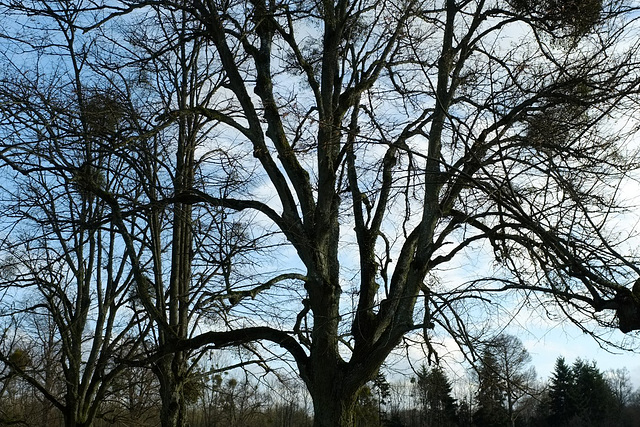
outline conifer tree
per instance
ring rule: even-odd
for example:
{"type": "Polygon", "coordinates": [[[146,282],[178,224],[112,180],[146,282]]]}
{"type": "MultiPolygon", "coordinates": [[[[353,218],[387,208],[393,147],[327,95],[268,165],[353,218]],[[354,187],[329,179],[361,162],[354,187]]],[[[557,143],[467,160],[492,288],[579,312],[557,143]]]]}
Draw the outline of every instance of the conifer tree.
{"type": "Polygon", "coordinates": [[[473,416],[474,424],[479,427],[500,427],[509,425],[508,411],[505,405],[506,391],[506,387],[503,379],[499,373],[498,363],[495,355],[488,349],[484,351],[481,360],[481,365],[478,373],[479,387],[476,397],[477,409],[473,416]]]}
{"type": "Polygon", "coordinates": [[[557,359],[550,386],[550,408],[549,425],[562,427],[575,425],[586,426],[600,426],[607,420],[612,421],[617,415],[614,394],[601,371],[597,368],[596,364],[577,359],[570,368],[566,363],[563,357],[557,359]]]}
{"type": "MultiPolygon", "coordinates": [[[[606,419],[612,419],[615,415],[615,399],[612,391],[603,374],[597,367],[595,362],[590,363],[577,358],[572,367],[573,381],[573,396],[576,413],[575,416],[579,425],[586,426],[600,426],[606,419]]],[[[577,423],[574,419],[572,424],[577,423]]]]}
{"type": "Polygon", "coordinates": [[[550,420],[552,424],[555,423],[562,425],[566,424],[573,414],[572,402],[570,397],[572,382],[573,382],[571,369],[566,363],[564,357],[558,357],[555,364],[554,371],[552,375],[549,395],[550,397],[550,420]]]}
{"type": "Polygon", "coordinates": [[[452,395],[452,388],[449,380],[441,367],[438,366],[428,370],[426,366],[422,365],[418,373],[417,385],[421,415],[421,425],[432,427],[444,427],[455,426],[457,421],[456,413],[458,405],[452,395]]]}

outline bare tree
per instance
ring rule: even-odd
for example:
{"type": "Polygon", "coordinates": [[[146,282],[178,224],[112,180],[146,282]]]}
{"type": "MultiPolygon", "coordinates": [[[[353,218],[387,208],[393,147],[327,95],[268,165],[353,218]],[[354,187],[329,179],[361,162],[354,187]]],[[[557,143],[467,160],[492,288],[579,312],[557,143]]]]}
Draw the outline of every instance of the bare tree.
{"type": "Polygon", "coordinates": [[[622,410],[629,404],[632,399],[633,391],[630,373],[626,367],[612,369],[605,372],[606,379],[613,393],[619,409],[622,410]]]}
{"type": "MultiPolygon", "coordinates": [[[[118,309],[125,307],[131,318],[119,337],[136,337],[136,344],[107,360],[112,365],[151,368],[158,377],[162,424],[172,426],[185,424],[185,391],[202,352],[197,349],[180,349],[151,360],[145,359],[152,349],[168,347],[214,324],[234,321],[224,315],[242,299],[256,297],[255,279],[242,274],[243,253],[259,249],[262,234],[248,229],[243,215],[231,213],[223,206],[196,206],[178,196],[213,184],[222,197],[246,184],[233,176],[235,158],[207,160],[216,151],[224,155],[223,149],[207,143],[213,133],[212,119],[204,108],[224,85],[218,63],[209,56],[210,43],[201,36],[202,24],[182,11],[151,7],[125,25],[103,26],[85,37],[82,25],[99,18],[101,11],[60,2],[35,2],[5,5],[6,11],[25,20],[34,19],[44,25],[41,34],[25,25],[25,34],[4,35],[13,52],[23,52],[37,64],[32,71],[12,58],[4,82],[4,129],[9,137],[3,145],[3,165],[7,171],[8,211],[25,198],[23,188],[37,187],[28,183],[36,179],[42,191],[53,193],[47,199],[38,194],[29,195],[46,209],[60,198],[79,199],[88,213],[75,211],[76,202],[68,202],[67,219],[52,210],[44,222],[56,220],[75,231],[96,237],[89,245],[105,245],[111,252],[87,263],[115,270],[127,283],[116,285],[118,309]],[[50,87],[41,87],[40,74],[52,80],[50,87]],[[37,54],[55,58],[38,64],[37,54]],[[52,189],[51,176],[63,183],[52,189]],[[56,66],[64,70],[58,78],[55,73],[56,66]],[[138,334],[126,335],[133,326],[138,334]]],[[[55,231],[30,229],[29,216],[21,211],[5,223],[12,238],[23,215],[24,228],[36,239],[56,236],[64,249],[69,236],[55,231]]],[[[88,281],[77,298],[87,300],[94,279],[99,282],[102,276],[90,277],[82,270],[79,274],[88,281]]],[[[50,262],[43,253],[28,250],[37,271],[41,262],[50,262]]],[[[76,298],[67,286],[59,287],[58,298],[76,298]]],[[[6,287],[12,293],[17,287],[15,275],[7,276],[6,287]]],[[[268,287],[291,276],[284,275],[257,286],[268,287]]],[[[241,362],[238,366],[266,361],[261,355],[258,360],[241,362]]],[[[12,258],[4,268],[8,271],[15,267],[12,258]]],[[[247,354],[257,354],[254,348],[246,346],[247,354]]],[[[6,302],[11,305],[17,300],[12,295],[6,302]]],[[[109,321],[121,321],[115,313],[109,321]]],[[[64,268],[54,274],[66,275],[64,268]]],[[[82,236],[75,239],[85,245],[82,236]]]]}
{"type": "Polygon", "coordinates": [[[99,151],[89,135],[91,123],[87,116],[95,112],[94,108],[107,108],[98,94],[77,91],[81,110],[73,109],[59,91],[55,96],[47,92],[52,88],[40,86],[40,82],[22,80],[15,82],[4,80],[0,94],[3,125],[2,206],[2,227],[4,234],[1,244],[3,273],[0,286],[5,294],[0,312],[7,327],[16,328],[21,342],[34,352],[28,355],[30,363],[22,365],[12,358],[22,347],[2,349],[0,358],[63,414],[66,426],[89,425],[96,416],[109,383],[124,366],[112,364],[113,356],[124,357],[135,352],[138,333],[132,333],[137,324],[136,316],[123,313],[129,302],[132,279],[122,251],[122,241],[112,225],[100,226],[106,203],[84,191],[88,181],[108,191],[122,191],[120,184],[109,171],[118,167],[109,154],[99,151]],[[25,320],[17,324],[12,320],[17,316],[25,320]]]}
{"type": "MultiPolygon", "coordinates": [[[[30,4],[24,3],[12,15],[11,27],[2,29],[4,66],[0,79],[0,159],[1,265],[0,290],[3,294],[0,309],[2,323],[20,338],[15,345],[0,349],[0,360],[46,401],[39,424],[50,425],[52,408],[59,410],[66,426],[85,426],[102,416],[101,405],[112,381],[126,366],[114,359],[127,359],[136,353],[146,333],[139,319],[146,314],[130,310],[134,282],[124,242],[114,222],[103,221],[110,209],[108,201],[93,192],[125,195],[133,200],[141,190],[120,179],[131,171],[130,165],[122,162],[116,148],[135,133],[135,121],[129,104],[119,96],[116,89],[89,79],[88,49],[96,40],[83,35],[76,25],[82,16],[67,5],[28,17],[30,4]],[[25,352],[24,358],[15,359],[18,351],[25,352]],[[37,22],[37,33],[28,23],[37,22]]],[[[131,223],[137,222],[133,213],[131,223]]]]}
{"type": "MultiPolygon", "coordinates": [[[[218,133],[206,107],[224,88],[223,76],[215,56],[210,55],[211,43],[202,36],[202,24],[183,11],[151,6],[123,28],[103,26],[99,30],[111,43],[109,50],[101,50],[92,64],[93,71],[115,86],[123,85],[122,96],[136,106],[139,134],[129,139],[118,155],[132,169],[120,179],[141,187],[140,197],[128,200],[94,187],[92,191],[111,206],[111,217],[105,216],[104,221],[115,225],[124,242],[136,289],[133,304],[136,310],[147,312],[142,328],[151,330],[150,345],[138,360],[126,363],[151,368],[157,376],[162,407],[160,419],[165,426],[183,425],[186,421],[187,392],[200,358],[205,352],[197,348],[176,348],[174,342],[185,340],[204,330],[215,327],[226,328],[225,324],[234,320],[228,313],[241,299],[255,297],[254,279],[245,272],[252,264],[246,253],[261,252],[263,234],[254,228],[250,234],[245,216],[220,205],[195,205],[179,196],[211,187],[222,197],[247,185],[233,175],[242,159],[226,156],[224,148],[213,143],[218,133]],[[157,347],[174,349],[155,358],[157,347]]],[[[236,367],[266,361],[250,346],[246,346],[240,362],[234,361],[236,367]]],[[[258,288],[272,285],[259,283],[258,288]]]]}
{"type": "Polygon", "coordinates": [[[222,198],[208,190],[182,193],[182,201],[256,211],[278,228],[294,250],[304,273],[299,289],[298,310],[279,328],[264,325],[203,334],[178,345],[188,347],[268,340],[283,346],[293,357],[314,401],[316,426],[351,425],[356,394],[407,332],[423,328],[429,346],[428,331],[436,326],[468,344],[471,328],[460,309],[466,298],[490,299],[491,292],[518,289],[550,296],[576,321],[607,308],[616,309],[622,331],[638,327],[637,298],[626,286],[638,275],[636,258],[622,253],[624,239],[610,233],[609,221],[616,213],[616,184],[635,166],[623,150],[624,134],[606,132],[608,117],[621,117],[634,103],[638,87],[636,45],[624,50],[620,44],[629,5],[578,2],[568,14],[559,3],[545,5],[450,1],[442,2],[201,2],[173,4],[203,23],[203,31],[215,47],[225,77],[226,97],[205,110],[242,144],[232,147],[238,158],[255,157],[251,171],[258,170],[271,191],[264,198],[240,190],[222,198]],[[465,255],[471,256],[481,245],[492,250],[496,274],[479,272],[479,279],[463,286],[430,286],[426,279],[465,255]],[[511,43],[500,43],[502,34],[510,34],[511,43]]]}
{"type": "MultiPolygon", "coordinates": [[[[157,359],[141,359],[143,364],[153,360],[152,367],[159,380],[162,403],[161,421],[165,426],[183,425],[185,421],[185,390],[203,352],[196,348],[176,348],[174,342],[188,339],[205,329],[221,327],[234,319],[226,314],[242,299],[255,296],[253,285],[255,279],[243,273],[243,267],[251,262],[244,255],[261,249],[262,232],[248,232],[246,218],[220,205],[195,206],[190,200],[185,200],[180,196],[211,187],[222,197],[247,185],[234,176],[239,159],[226,155],[224,149],[211,142],[218,134],[206,107],[225,87],[217,58],[210,56],[211,43],[202,36],[202,24],[181,10],[173,11],[155,7],[147,11],[127,33],[128,43],[121,43],[121,56],[133,66],[116,67],[113,71],[122,76],[131,71],[140,73],[154,82],[145,86],[155,104],[146,114],[150,131],[154,133],[154,143],[145,147],[145,163],[150,167],[138,170],[134,180],[143,183],[148,192],[143,202],[133,207],[154,206],[145,215],[148,233],[142,241],[125,227],[120,228],[121,234],[147,258],[147,265],[131,257],[132,268],[137,272],[137,288],[148,286],[150,293],[140,293],[140,304],[148,311],[153,330],[157,332],[156,347],[176,349],[157,359]]],[[[253,348],[247,348],[248,352],[237,366],[264,361],[262,357],[252,360],[253,348]]],[[[124,223],[131,220],[123,216],[124,223]]]]}
{"type": "Polygon", "coordinates": [[[501,334],[490,341],[486,350],[492,353],[496,360],[496,365],[497,371],[493,373],[504,383],[505,400],[507,413],[512,426],[516,426],[516,421],[520,415],[520,406],[521,400],[534,393],[536,383],[536,374],[535,370],[531,365],[531,357],[519,338],[511,335],[501,334]]]}
{"type": "MultiPolygon", "coordinates": [[[[148,10],[179,17],[190,26],[160,27],[159,33],[171,40],[200,41],[216,73],[180,73],[181,78],[197,82],[197,97],[185,84],[153,119],[163,124],[152,128],[154,137],[114,147],[121,157],[156,167],[134,169],[121,179],[147,191],[142,198],[129,198],[125,192],[105,191],[93,178],[82,188],[108,207],[101,220],[115,228],[124,243],[138,298],[158,330],[156,354],[140,361],[167,375],[165,425],[180,425],[183,400],[179,392],[189,352],[199,347],[219,347],[269,341],[287,350],[313,399],[316,426],[351,426],[357,394],[407,333],[422,329],[428,347],[433,334],[449,333],[463,345],[473,345],[473,324],[464,317],[478,314],[466,302],[491,302],[493,293],[519,289],[525,297],[553,300],[579,325],[585,316],[612,326],[611,320],[596,313],[614,308],[623,332],[640,328],[637,293],[628,288],[640,272],[635,259],[611,223],[620,212],[615,200],[620,182],[635,168],[620,121],[635,105],[639,82],[633,18],[634,5],[623,2],[435,1],[198,1],[137,1],[92,5],[98,16],[81,24],[90,33],[122,19],[133,19],[148,10]],[[288,244],[280,253],[264,252],[252,286],[226,288],[209,296],[225,304],[225,322],[216,330],[195,334],[192,295],[194,258],[206,254],[208,245],[194,245],[199,230],[192,214],[201,208],[205,224],[216,224],[215,210],[253,214],[243,233],[261,236],[265,229],[275,232],[272,242],[288,244]],[[468,283],[451,283],[440,273],[466,256],[492,259],[492,271],[482,270],[468,283]],[[215,149],[198,158],[200,138],[208,135],[215,149]],[[176,162],[152,160],[169,144],[176,162]],[[173,146],[161,131],[174,129],[173,146]],[[133,214],[145,212],[146,218],[136,221],[133,214]],[[196,183],[197,172],[209,178],[196,183]],[[173,209],[168,222],[165,207],[173,209]]],[[[45,16],[54,12],[43,2],[32,7],[45,16]]],[[[195,63],[186,51],[179,64],[195,63]]],[[[8,3],[9,10],[21,12],[19,5],[8,3]]],[[[150,52],[158,59],[166,51],[150,52]]]]}

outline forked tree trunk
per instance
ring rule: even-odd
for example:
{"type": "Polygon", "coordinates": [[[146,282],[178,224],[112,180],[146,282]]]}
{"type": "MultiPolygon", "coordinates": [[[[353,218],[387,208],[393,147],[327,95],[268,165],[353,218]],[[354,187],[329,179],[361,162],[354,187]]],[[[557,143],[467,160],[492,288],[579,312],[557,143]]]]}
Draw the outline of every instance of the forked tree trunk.
{"type": "Polygon", "coordinates": [[[315,360],[312,371],[306,381],[308,390],[312,399],[314,411],[314,427],[353,427],[355,422],[354,414],[357,392],[369,379],[364,371],[357,373],[352,369],[333,352],[329,351],[312,356],[315,360]]]}

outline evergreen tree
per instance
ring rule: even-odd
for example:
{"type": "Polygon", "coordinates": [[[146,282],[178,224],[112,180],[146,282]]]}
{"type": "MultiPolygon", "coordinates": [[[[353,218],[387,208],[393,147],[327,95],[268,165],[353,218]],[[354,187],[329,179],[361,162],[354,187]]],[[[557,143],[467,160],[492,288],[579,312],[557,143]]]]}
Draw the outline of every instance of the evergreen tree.
{"type": "Polygon", "coordinates": [[[478,374],[479,386],[476,398],[478,408],[473,416],[474,424],[479,427],[501,427],[509,425],[509,420],[508,411],[505,405],[506,392],[506,388],[503,377],[501,377],[497,360],[494,354],[488,349],[482,354],[481,364],[478,374]]]}
{"type": "Polygon", "coordinates": [[[372,390],[376,393],[377,397],[378,411],[378,417],[380,422],[386,419],[386,414],[383,410],[382,407],[388,403],[388,400],[391,394],[391,386],[382,372],[379,372],[376,376],[372,382],[373,385],[372,390]]]}
{"type": "Polygon", "coordinates": [[[564,357],[558,357],[555,364],[554,371],[551,378],[551,382],[549,394],[549,399],[550,425],[565,425],[570,420],[574,413],[574,409],[572,404],[571,393],[572,382],[573,382],[571,369],[566,363],[564,357]]]}
{"type": "Polygon", "coordinates": [[[447,377],[442,368],[438,367],[428,370],[423,364],[418,373],[417,386],[421,409],[421,424],[430,427],[444,427],[455,426],[457,421],[456,413],[457,411],[457,405],[456,401],[452,396],[452,387],[447,377]]]}
{"type": "Polygon", "coordinates": [[[609,385],[603,375],[594,362],[590,363],[577,359],[572,366],[573,380],[573,396],[576,413],[573,425],[577,422],[583,426],[598,426],[602,425],[603,421],[615,417],[615,400],[614,395],[609,385]]]}
{"type": "Polygon", "coordinates": [[[594,426],[599,426],[618,417],[616,413],[615,396],[610,386],[594,362],[590,363],[577,359],[570,368],[566,363],[563,357],[557,359],[551,381],[549,395],[550,399],[549,406],[550,406],[549,425],[562,427],[577,425],[585,427],[594,426]]]}

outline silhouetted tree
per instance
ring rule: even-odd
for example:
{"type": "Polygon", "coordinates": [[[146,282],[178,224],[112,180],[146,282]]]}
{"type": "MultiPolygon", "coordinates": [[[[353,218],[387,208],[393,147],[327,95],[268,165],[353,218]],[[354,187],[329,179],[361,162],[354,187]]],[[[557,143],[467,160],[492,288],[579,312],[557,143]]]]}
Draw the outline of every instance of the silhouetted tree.
{"type": "MultiPolygon", "coordinates": [[[[0,159],[0,271],[0,328],[19,331],[20,341],[4,341],[0,351],[0,359],[43,400],[42,424],[53,423],[51,411],[56,410],[63,414],[65,426],[89,426],[100,415],[101,405],[112,381],[126,366],[120,361],[137,353],[146,333],[139,323],[142,314],[131,310],[131,293],[135,285],[124,241],[113,222],[103,220],[111,211],[110,203],[95,193],[122,194],[134,199],[141,190],[120,179],[132,171],[132,165],[123,162],[112,147],[138,135],[133,126],[135,115],[129,104],[109,89],[84,80],[87,53],[81,54],[83,43],[93,43],[93,37],[81,38],[76,15],[58,11],[36,18],[39,30],[48,34],[48,41],[37,38],[29,25],[13,24],[20,36],[3,41],[3,52],[23,52],[26,45],[47,45],[51,56],[47,61],[26,61],[20,73],[0,72],[0,159]],[[16,359],[16,352],[28,349],[30,353],[16,359]],[[57,77],[47,74],[53,70],[61,74],[57,77]]],[[[135,224],[141,217],[131,212],[130,219],[135,224]]]]}
{"type": "Polygon", "coordinates": [[[549,394],[549,404],[550,412],[549,425],[560,426],[578,425],[589,426],[601,426],[606,419],[618,419],[620,412],[619,407],[616,407],[614,394],[603,375],[594,363],[588,363],[579,359],[570,367],[565,363],[564,358],[558,357],[551,379],[549,394]]]}
{"type": "MultiPolygon", "coordinates": [[[[635,113],[639,80],[637,45],[625,39],[635,11],[623,1],[420,1],[196,0],[79,2],[34,0],[18,2],[2,0],[2,42],[21,44],[19,53],[34,52],[34,59],[56,56],[59,45],[71,40],[78,49],[68,58],[90,74],[69,80],[59,67],[45,67],[32,75],[39,81],[50,80],[52,88],[41,99],[73,86],[61,99],[78,97],[87,83],[105,77],[105,85],[123,95],[125,105],[147,106],[144,131],[125,139],[110,138],[123,133],[98,114],[86,116],[86,128],[102,136],[104,152],[117,155],[130,170],[118,174],[115,187],[104,188],[102,179],[115,171],[111,166],[98,168],[93,157],[60,165],[76,174],[68,183],[105,208],[93,224],[117,233],[135,292],[132,299],[143,330],[153,330],[155,343],[137,362],[156,369],[163,402],[162,421],[165,426],[183,426],[185,400],[181,391],[189,375],[191,353],[202,347],[216,348],[269,342],[287,352],[313,399],[315,427],[351,426],[359,394],[407,333],[420,330],[430,346],[430,333],[447,334],[465,346],[481,310],[469,310],[465,303],[499,301],[493,293],[520,290],[557,303],[579,326],[586,317],[612,327],[612,320],[598,312],[615,309],[621,331],[640,329],[639,290],[629,288],[640,272],[637,257],[609,227],[620,182],[635,166],[622,129],[612,121],[635,113]],[[229,260],[210,248],[219,223],[243,236],[271,235],[270,245],[286,245],[283,251],[255,252],[255,281],[229,281],[229,260]],[[494,260],[493,270],[481,270],[467,283],[437,280],[438,274],[465,257],[478,257],[478,251],[494,260]],[[167,43],[145,45],[156,66],[121,53],[135,52],[140,40],[121,33],[130,24],[167,43]],[[53,18],[61,29],[78,29],[76,37],[53,37],[49,27],[37,37],[14,34],[17,27],[39,29],[40,20],[53,18]],[[214,276],[222,279],[206,293],[199,293],[214,276]],[[218,320],[198,329],[206,314],[218,320]],[[169,92],[150,90],[151,81],[169,92]],[[165,56],[176,45],[179,54],[165,56]]],[[[51,127],[65,124],[56,113],[42,121],[37,109],[14,102],[10,94],[0,104],[4,117],[37,116],[42,122],[29,152],[57,162],[59,154],[37,144],[52,140],[51,127]]],[[[30,123],[9,120],[2,128],[0,159],[18,175],[34,173],[23,165],[24,145],[13,144],[15,136],[33,129],[30,123]]],[[[18,54],[6,54],[8,77],[30,76],[18,54]]]]}
{"type": "Polygon", "coordinates": [[[552,374],[549,392],[549,400],[551,424],[564,425],[569,422],[575,410],[573,406],[572,395],[572,391],[573,377],[571,369],[566,363],[564,357],[558,357],[555,363],[554,370],[552,374]]]}
{"type": "Polygon", "coordinates": [[[452,395],[452,390],[450,382],[440,366],[429,369],[424,365],[422,365],[417,373],[416,392],[420,406],[420,418],[422,426],[433,427],[444,427],[455,426],[457,423],[457,404],[452,395]]]}
{"type": "Polygon", "coordinates": [[[618,368],[609,370],[605,373],[605,377],[615,398],[616,404],[621,410],[631,401],[633,392],[629,370],[625,367],[622,368],[618,368]]]}
{"type": "Polygon", "coordinates": [[[495,355],[490,349],[485,349],[480,360],[480,365],[478,369],[478,390],[476,396],[476,404],[477,408],[473,415],[473,421],[476,426],[481,427],[499,427],[508,426],[510,422],[506,401],[507,388],[504,378],[501,374],[501,370],[495,355]]]}
{"type": "Polygon", "coordinates": [[[572,367],[572,385],[571,394],[575,407],[574,419],[571,423],[586,426],[601,426],[605,420],[618,418],[619,411],[615,403],[615,398],[613,393],[603,374],[597,367],[595,362],[589,363],[577,358],[572,367]]]}
{"type": "Polygon", "coordinates": [[[457,414],[458,422],[458,427],[467,427],[473,425],[473,411],[471,403],[467,399],[462,399],[459,403],[457,414]]]}
{"type": "Polygon", "coordinates": [[[535,369],[531,366],[531,357],[519,338],[511,335],[501,334],[490,341],[489,345],[489,351],[495,355],[498,370],[497,374],[503,379],[505,387],[506,405],[511,425],[514,427],[519,416],[521,399],[531,394],[534,389],[536,377],[535,369]]]}

